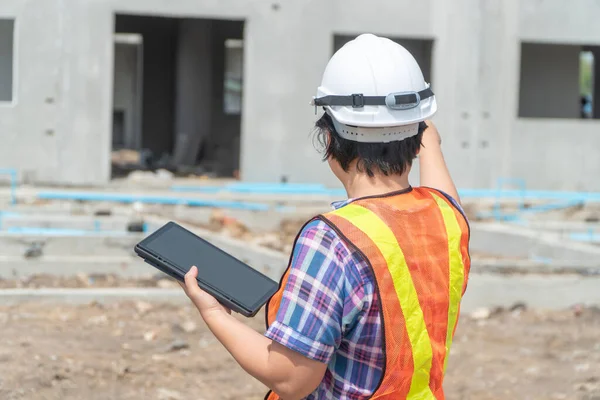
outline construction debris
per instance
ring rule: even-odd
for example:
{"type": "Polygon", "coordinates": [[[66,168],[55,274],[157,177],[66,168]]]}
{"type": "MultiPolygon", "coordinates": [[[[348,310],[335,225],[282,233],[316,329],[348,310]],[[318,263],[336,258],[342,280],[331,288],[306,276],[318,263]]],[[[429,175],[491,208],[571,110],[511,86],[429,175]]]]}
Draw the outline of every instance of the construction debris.
{"type": "Polygon", "coordinates": [[[187,349],[191,346],[185,341],[180,339],[174,339],[168,346],[166,351],[169,352],[175,352],[181,350],[187,349]]]}

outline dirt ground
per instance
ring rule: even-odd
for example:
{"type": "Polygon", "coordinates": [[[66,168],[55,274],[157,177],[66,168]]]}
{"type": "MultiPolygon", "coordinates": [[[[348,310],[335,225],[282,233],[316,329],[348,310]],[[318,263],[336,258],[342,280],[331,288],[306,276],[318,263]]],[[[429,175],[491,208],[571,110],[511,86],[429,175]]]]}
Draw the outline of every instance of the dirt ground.
{"type": "MultiPolygon", "coordinates": [[[[94,304],[82,306],[31,304],[15,306],[0,306],[0,400],[82,400],[110,400],[262,399],[266,389],[243,371],[212,336],[193,308],[167,304],[153,305],[142,301],[108,305],[94,304]]],[[[600,308],[576,308],[559,312],[544,312],[518,308],[512,311],[485,310],[461,317],[445,383],[447,400],[600,400],[600,308]]],[[[60,277],[39,274],[16,280],[0,280],[0,289],[52,287],[60,288],[121,287],[177,287],[176,283],[160,275],[146,279],[125,279],[110,275],[97,274],[60,277]]],[[[303,221],[285,221],[277,232],[255,235],[239,222],[216,212],[207,228],[234,237],[287,253],[295,236],[303,221]]],[[[263,318],[245,321],[259,331],[263,331],[263,318]]],[[[576,219],[587,220],[589,216],[579,213],[576,219]]]]}
{"type": "MultiPolygon", "coordinates": [[[[262,399],[265,388],[244,373],[211,335],[193,308],[169,305],[152,305],[143,301],[110,305],[58,306],[31,304],[0,308],[0,399],[78,399],[137,399],[160,400],[207,399],[262,399]]],[[[559,399],[600,400],[600,309],[578,308],[561,312],[539,312],[528,310],[481,312],[462,317],[456,336],[446,381],[447,399],[559,399]]],[[[260,332],[263,328],[262,317],[246,321],[260,332]]]]}

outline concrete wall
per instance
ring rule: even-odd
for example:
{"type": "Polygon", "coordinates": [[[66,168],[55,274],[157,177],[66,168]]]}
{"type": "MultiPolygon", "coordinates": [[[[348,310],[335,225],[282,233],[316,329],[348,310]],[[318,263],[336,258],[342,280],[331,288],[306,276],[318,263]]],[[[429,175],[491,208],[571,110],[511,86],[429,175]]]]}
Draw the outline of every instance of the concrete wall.
{"type": "Polygon", "coordinates": [[[519,176],[525,179],[529,187],[538,189],[547,188],[557,190],[567,187],[571,190],[580,191],[600,191],[600,179],[597,178],[600,172],[600,158],[594,155],[600,148],[600,120],[587,120],[583,121],[558,119],[521,119],[515,125],[515,129],[511,134],[511,153],[510,176],[519,176]]]}
{"type": "MultiPolygon", "coordinates": [[[[307,103],[314,94],[333,47],[334,36],[371,32],[396,38],[433,39],[432,78],[440,106],[436,122],[443,134],[447,160],[459,187],[490,187],[498,177],[526,177],[531,188],[600,190],[597,163],[573,161],[573,153],[591,159],[600,145],[600,135],[594,135],[595,121],[565,120],[568,134],[550,126],[556,121],[518,119],[521,42],[600,45],[600,4],[594,0],[581,0],[569,3],[559,0],[454,0],[395,1],[373,0],[292,1],[278,4],[264,0],[218,0],[165,2],[161,0],[47,0],[33,7],[27,0],[3,0],[0,16],[17,17],[18,55],[18,103],[10,107],[0,106],[0,133],[15,146],[0,148],[0,160],[39,181],[70,183],[102,183],[108,179],[111,125],[113,49],[112,40],[114,13],[245,20],[244,87],[241,150],[242,178],[252,181],[277,181],[284,177],[293,182],[321,182],[335,185],[335,180],[317,155],[309,136],[316,117],[307,103]],[[552,163],[552,169],[533,174],[529,168],[538,157],[544,167],[552,163]],[[551,159],[546,154],[557,154],[568,149],[571,156],[551,159]],[[550,171],[561,170],[561,179],[550,171]]],[[[169,148],[173,117],[154,121],[151,145],[169,148]]],[[[157,33],[162,53],[146,66],[146,70],[168,58],[170,31],[157,33]]],[[[172,93],[158,89],[152,101],[173,103],[172,93]]],[[[161,75],[147,84],[166,85],[161,75]]],[[[144,108],[154,104],[145,96],[144,108]]]]}
{"type": "Polygon", "coordinates": [[[110,175],[111,118],[113,33],[113,14],[103,4],[68,0],[49,0],[33,4],[23,0],[3,0],[0,9],[0,17],[16,18],[15,46],[16,64],[16,101],[9,105],[0,104],[0,130],[3,144],[0,148],[0,162],[2,166],[18,168],[21,176],[25,181],[58,182],[66,184],[84,184],[106,182],[110,175]]]}

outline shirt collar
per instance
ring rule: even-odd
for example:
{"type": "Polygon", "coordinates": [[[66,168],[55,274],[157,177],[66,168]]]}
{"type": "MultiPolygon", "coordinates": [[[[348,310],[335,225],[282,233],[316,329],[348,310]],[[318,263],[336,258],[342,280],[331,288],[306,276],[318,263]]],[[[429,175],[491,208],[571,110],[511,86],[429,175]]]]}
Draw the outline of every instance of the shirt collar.
{"type": "Polygon", "coordinates": [[[345,206],[357,200],[364,199],[378,198],[408,193],[414,189],[410,186],[405,189],[392,192],[379,195],[370,196],[359,198],[352,198],[344,200],[336,201],[331,203],[331,207],[336,210],[345,206]]]}
{"type": "Polygon", "coordinates": [[[347,200],[343,200],[332,202],[331,205],[332,209],[336,210],[341,208],[347,205],[353,201],[355,200],[353,199],[345,199],[347,200]]]}

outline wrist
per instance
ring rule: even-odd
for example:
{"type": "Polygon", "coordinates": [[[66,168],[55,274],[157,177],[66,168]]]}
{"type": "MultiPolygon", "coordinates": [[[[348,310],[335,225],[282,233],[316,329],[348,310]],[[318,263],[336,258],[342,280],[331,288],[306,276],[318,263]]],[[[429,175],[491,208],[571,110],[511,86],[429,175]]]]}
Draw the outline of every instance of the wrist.
{"type": "Polygon", "coordinates": [[[207,325],[212,325],[210,324],[216,323],[226,317],[230,317],[230,314],[221,307],[217,308],[211,308],[204,310],[200,311],[201,316],[207,325]]]}

